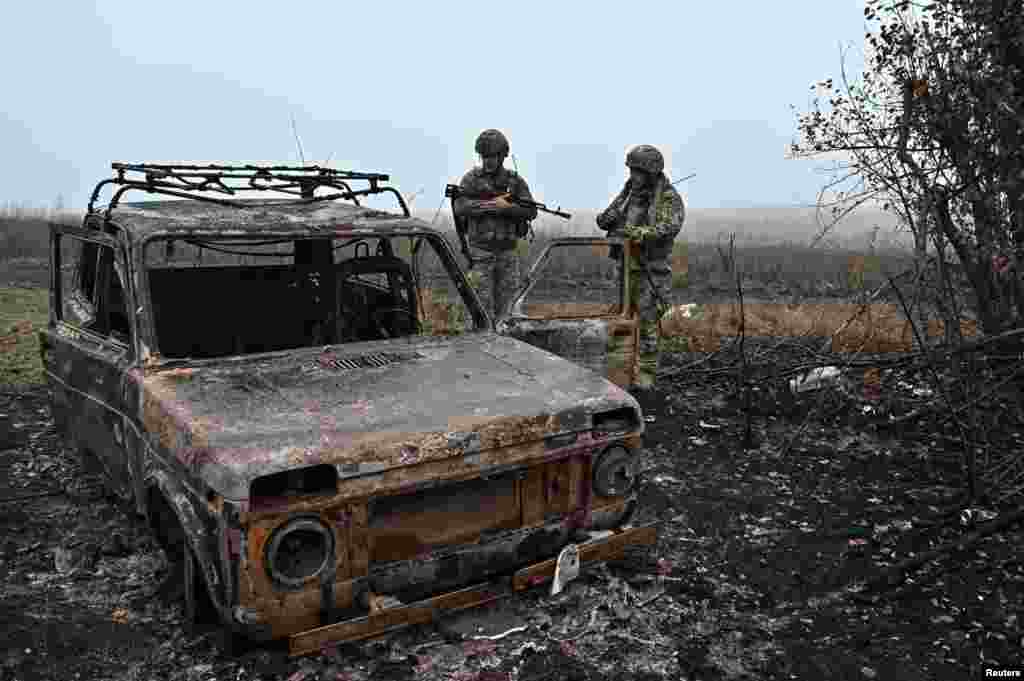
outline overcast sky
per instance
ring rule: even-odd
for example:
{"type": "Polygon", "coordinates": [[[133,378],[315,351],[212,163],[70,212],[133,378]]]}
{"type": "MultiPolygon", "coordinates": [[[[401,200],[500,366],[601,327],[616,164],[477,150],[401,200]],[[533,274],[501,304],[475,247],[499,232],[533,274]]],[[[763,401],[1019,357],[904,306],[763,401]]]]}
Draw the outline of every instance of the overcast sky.
{"type": "Polygon", "coordinates": [[[693,208],[805,204],[813,201],[824,179],[812,162],[786,160],[783,154],[795,131],[794,106],[807,110],[812,82],[838,74],[840,44],[854,47],[851,73],[859,72],[864,29],[862,0],[817,0],[615,3],[517,0],[509,3],[419,2],[247,2],[36,0],[6,5],[0,53],[5,79],[0,110],[0,201],[51,207],[60,193],[69,207],[83,207],[95,182],[109,174],[110,161],[299,161],[289,118],[294,116],[308,163],[329,160],[334,167],[391,173],[395,185],[406,195],[422,190],[415,207],[435,209],[446,182],[455,182],[475,160],[472,143],[482,128],[496,127],[507,133],[519,168],[539,200],[569,208],[601,208],[622,185],[624,150],[637,143],[655,144],[666,154],[672,178],[699,173],[683,186],[693,208]]]}

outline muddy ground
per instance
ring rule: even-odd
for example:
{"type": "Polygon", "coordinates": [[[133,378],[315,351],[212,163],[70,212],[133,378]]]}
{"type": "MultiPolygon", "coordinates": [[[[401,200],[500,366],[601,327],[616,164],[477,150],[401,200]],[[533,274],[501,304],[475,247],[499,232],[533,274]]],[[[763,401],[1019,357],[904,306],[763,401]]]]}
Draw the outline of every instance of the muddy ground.
{"type": "MultiPolygon", "coordinates": [[[[755,397],[749,448],[742,447],[745,422],[739,398],[721,381],[686,382],[685,372],[642,400],[650,418],[643,465],[645,513],[662,521],[658,545],[587,571],[562,594],[551,598],[542,586],[492,606],[361,644],[340,645],[317,656],[291,660],[280,647],[255,648],[229,657],[214,629],[186,634],[179,605],[163,584],[168,571],[162,554],[141,523],[105,497],[100,486],[61,445],[49,416],[46,389],[0,390],[0,619],[0,679],[280,679],[289,681],[387,679],[483,681],[711,679],[896,679],[904,681],[983,678],[986,668],[1021,668],[1024,643],[1024,566],[1019,526],[912,572],[905,582],[863,589],[889,565],[962,535],[962,475],[956,454],[944,450],[941,421],[889,433],[862,401],[820,391],[785,400],[764,385],[755,397]]],[[[978,509],[974,522],[1008,510],[991,506],[978,509]]],[[[1020,439],[1007,429],[1005,447],[1021,446],[1020,439]]]]}

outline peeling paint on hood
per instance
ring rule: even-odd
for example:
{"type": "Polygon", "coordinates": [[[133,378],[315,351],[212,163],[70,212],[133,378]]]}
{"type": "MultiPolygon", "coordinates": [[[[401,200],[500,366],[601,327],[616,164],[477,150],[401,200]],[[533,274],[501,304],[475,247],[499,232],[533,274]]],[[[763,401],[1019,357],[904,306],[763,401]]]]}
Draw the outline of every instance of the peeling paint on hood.
{"type": "Polygon", "coordinates": [[[198,362],[186,367],[149,369],[143,381],[143,411],[148,431],[163,449],[188,465],[216,491],[229,499],[246,498],[252,478],[296,467],[330,462],[341,469],[384,470],[465,454],[465,441],[476,439],[482,451],[540,440],[550,434],[589,427],[589,414],[624,406],[638,407],[631,396],[602,377],[557,356],[516,340],[488,332],[451,339],[406,339],[198,362]],[[363,355],[391,355],[383,365],[341,369],[363,355]]]}

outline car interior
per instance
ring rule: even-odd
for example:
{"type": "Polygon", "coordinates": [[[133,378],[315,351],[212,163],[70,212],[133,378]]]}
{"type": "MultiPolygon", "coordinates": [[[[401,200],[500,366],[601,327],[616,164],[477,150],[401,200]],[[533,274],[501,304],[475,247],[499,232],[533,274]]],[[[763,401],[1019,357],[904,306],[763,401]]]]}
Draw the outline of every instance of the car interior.
{"type": "Polygon", "coordinates": [[[419,329],[415,279],[405,260],[380,251],[321,265],[309,263],[262,265],[153,268],[147,272],[160,352],[166,357],[204,358],[273,351],[338,343],[378,340],[415,334],[419,329]]]}

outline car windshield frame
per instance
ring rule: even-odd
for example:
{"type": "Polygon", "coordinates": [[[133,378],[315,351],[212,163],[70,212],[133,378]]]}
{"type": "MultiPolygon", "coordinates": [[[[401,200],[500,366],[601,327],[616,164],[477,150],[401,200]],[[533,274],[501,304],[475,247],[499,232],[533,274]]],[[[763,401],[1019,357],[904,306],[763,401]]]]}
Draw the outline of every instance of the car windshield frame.
{"type": "MultiPolygon", "coordinates": [[[[211,245],[231,250],[245,251],[245,245],[324,240],[343,241],[342,245],[332,245],[334,253],[347,248],[361,248],[355,244],[387,240],[397,247],[400,242],[408,243],[411,251],[405,258],[410,261],[428,249],[434,249],[430,257],[440,264],[449,290],[453,288],[465,312],[465,329],[458,334],[475,334],[493,330],[493,322],[474,291],[446,239],[436,231],[404,228],[378,229],[369,230],[323,231],[312,230],[298,232],[293,229],[262,229],[258,231],[235,231],[161,230],[148,234],[138,244],[135,258],[139,275],[138,290],[138,314],[146,316],[145,327],[148,347],[143,350],[150,363],[185,363],[213,361],[230,357],[244,357],[304,350],[326,346],[343,348],[359,343],[383,341],[338,341],[326,344],[317,343],[313,338],[307,343],[292,347],[241,353],[227,352],[214,355],[163,354],[154,316],[154,302],[150,276],[153,270],[179,269],[162,267],[153,262],[152,253],[170,241],[203,242],[203,249],[211,245]]],[[[449,334],[425,334],[420,329],[397,337],[405,340],[442,338],[449,334]]],[[[418,294],[425,288],[423,272],[416,272],[413,285],[418,294]]],[[[223,266],[259,267],[259,261],[245,264],[223,266]]],[[[293,254],[289,265],[295,266],[293,254]]],[[[280,265],[281,254],[275,256],[280,265]]],[[[341,264],[336,260],[333,266],[341,264]]]]}

